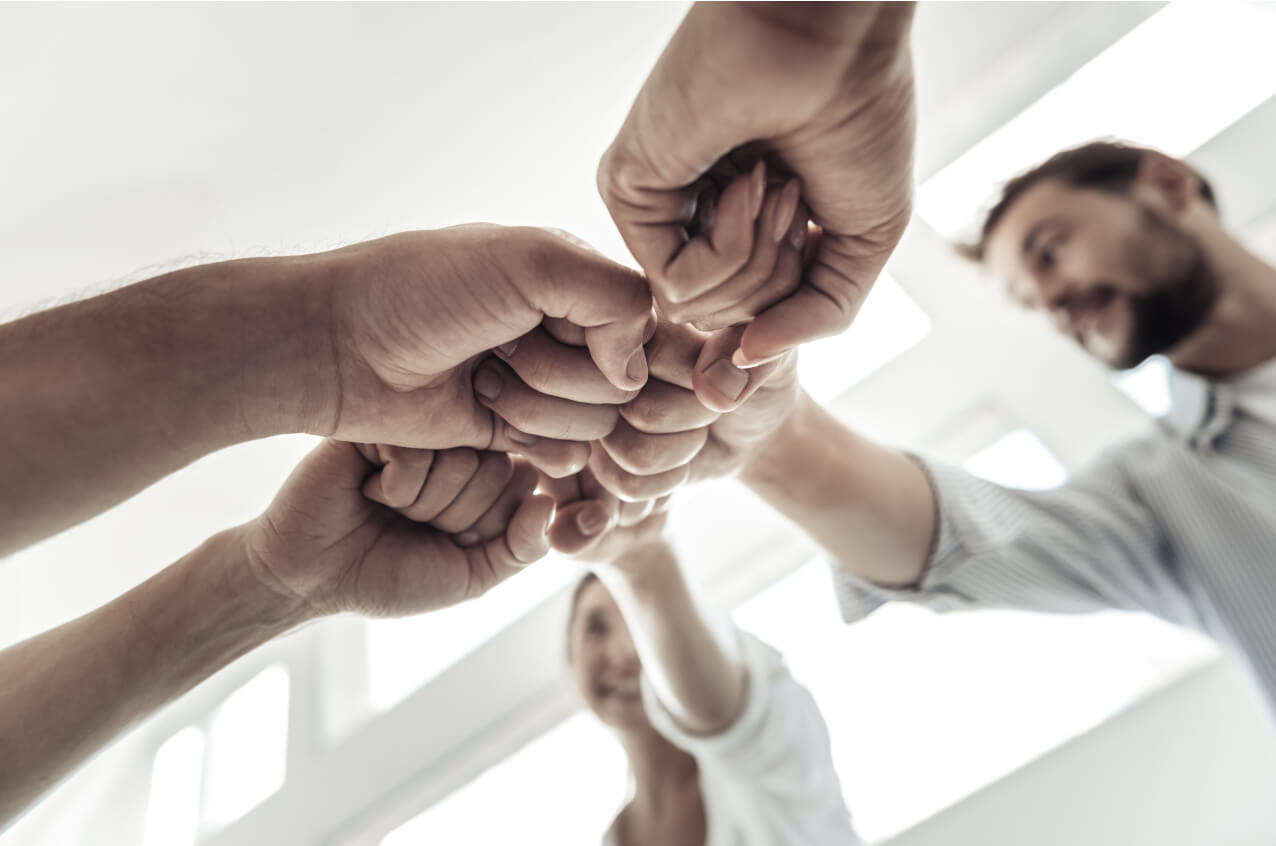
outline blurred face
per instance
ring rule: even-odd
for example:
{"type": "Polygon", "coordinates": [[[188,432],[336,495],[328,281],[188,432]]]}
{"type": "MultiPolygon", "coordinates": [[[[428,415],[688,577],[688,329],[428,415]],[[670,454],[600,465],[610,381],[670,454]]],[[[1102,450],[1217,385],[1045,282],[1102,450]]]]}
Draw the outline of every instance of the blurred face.
{"type": "Polygon", "coordinates": [[[1206,322],[1217,295],[1217,285],[1202,246],[1195,236],[1127,196],[1095,189],[1075,188],[1049,178],[1030,187],[1014,202],[987,238],[986,260],[993,271],[1007,282],[1011,296],[1026,307],[1047,310],[1055,326],[1108,365],[1122,370],[1136,365],[1151,355],[1168,352],[1206,322]]]}
{"type": "Polygon", "coordinates": [[[614,600],[600,581],[594,580],[581,592],[569,630],[569,651],[575,683],[587,705],[602,722],[616,729],[639,729],[648,725],[641,698],[639,683],[641,664],[627,626],[614,600]]]}

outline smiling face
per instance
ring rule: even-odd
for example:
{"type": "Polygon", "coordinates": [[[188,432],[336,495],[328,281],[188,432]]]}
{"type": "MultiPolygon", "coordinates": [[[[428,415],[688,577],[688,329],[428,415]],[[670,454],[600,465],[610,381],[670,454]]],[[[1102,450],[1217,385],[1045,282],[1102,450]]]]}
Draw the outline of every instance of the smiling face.
{"type": "Polygon", "coordinates": [[[641,697],[640,686],[641,663],[628,628],[614,600],[601,582],[595,578],[586,583],[578,593],[569,626],[569,654],[574,681],[588,707],[605,724],[620,730],[644,729],[648,724],[641,697]]]}
{"type": "Polygon", "coordinates": [[[1007,283],[1011,296],[1026,307],[1046,310],[1057,327],[1110,366],[1121,369],[1133,367],[1151,355],[1168,352],[1206,322],[1217,295],[1216,281],[1198,238],[1126,194],[1092,188],[1075,188],[1058,179],[1045,179],[1025,190],[1006,210],[986,239],[986,263],[1007,283]]]}

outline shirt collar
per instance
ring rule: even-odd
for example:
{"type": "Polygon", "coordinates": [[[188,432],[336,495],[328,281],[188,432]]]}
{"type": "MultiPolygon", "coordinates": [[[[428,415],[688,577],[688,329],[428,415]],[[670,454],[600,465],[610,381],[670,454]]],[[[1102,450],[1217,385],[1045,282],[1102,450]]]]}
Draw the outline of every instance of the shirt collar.
{"type": "Polygon", "coordinates": [[[1250,415],[1276,426],[1276,359],[1271,359],[1226,382],[1234,397],[1236,405],[1250,415]]]}
{"type": "Polygon", "coordinates": [[[1207,443],[1219,435],[1232,421],[1235,411],[1239,409],[1250,415],[1276,425],[1276,359],[1272,359],[1230,380],[1214,382],[1204,377],[1174,368],[1170,368],[1171,409],[1163,421],[1178,435],[1193,442],[1207,443]]]}

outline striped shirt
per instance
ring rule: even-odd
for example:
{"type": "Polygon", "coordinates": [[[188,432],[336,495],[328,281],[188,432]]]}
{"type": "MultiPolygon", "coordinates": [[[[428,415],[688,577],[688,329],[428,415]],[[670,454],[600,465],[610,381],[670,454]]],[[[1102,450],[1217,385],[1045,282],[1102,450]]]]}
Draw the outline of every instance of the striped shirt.
{"type": "Polygon", "coordinates": [[[1031,492],[1008,489],[976,478],[958,469],[924,461],[937,497],[938,527],[926,573],[914,589],[885,589],[857,579],[844,567],[835,568],[835,584],[845,620],[858,620],[888,600],[910,600],[940,610],[981,607],[1014,608],[1052,612],[1084,612],[1108,608],[1139,610],[1209,634],[1250,668],[1276,713],[1276,359],[1235,380],[1215,383],[1177,370],[1172,374],[1173,410],[1149,435],[1113,447],[1070,482],[1054,490],[1031,492]]]}

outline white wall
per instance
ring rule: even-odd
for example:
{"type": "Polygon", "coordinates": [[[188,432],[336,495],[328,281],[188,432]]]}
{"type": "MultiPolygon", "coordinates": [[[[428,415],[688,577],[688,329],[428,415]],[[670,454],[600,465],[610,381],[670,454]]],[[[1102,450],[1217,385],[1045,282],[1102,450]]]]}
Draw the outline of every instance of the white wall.
{"type": "Polygon", "coordinates": [[[891,846],[1076,846],[1134,846],[1141,843],[1162,846],[1245,846],[1272,843],[1276,835],[1276,737],[1268,715],[1243,672],[1230,661],[1220,660],[1205,665],[1090,732],[1062,746],[889,842],[891,846]]]}

